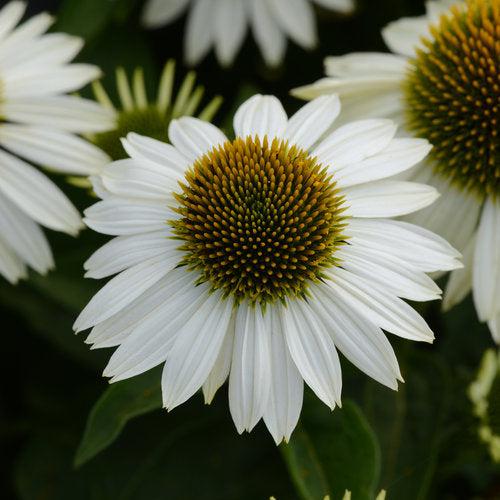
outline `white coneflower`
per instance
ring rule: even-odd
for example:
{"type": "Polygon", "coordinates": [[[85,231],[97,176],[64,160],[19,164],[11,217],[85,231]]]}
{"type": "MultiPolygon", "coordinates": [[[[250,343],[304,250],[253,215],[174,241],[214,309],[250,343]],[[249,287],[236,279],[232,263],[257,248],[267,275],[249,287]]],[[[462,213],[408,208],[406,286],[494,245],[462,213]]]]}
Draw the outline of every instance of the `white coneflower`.
{"type": "Polygon", "coordinates": [[[334,95],[310,102],[289,119],[276,97],[256,95],[241,105],[234,118],[235,140],[229,140],[217,127],[194,118],[175,119],[169,126],[170,145],[132,133],[122,142],[130,158],[109,164],[102,173],[103,200],[86,210],[85,224],[99,232],[117,236],[93,255],[85,265],[88,277],[103,278],[116,274],[89,303],[74,324],[76,332],[93,328],[87,339],[95,348],[118,346],[103,374],[115,381],[132,377],[164,362],[162,382],[164,406],[169,410],[186,401],[202,386],[207,403],[228,377],[230,410],[238,431],[251,430],[262,417],[277,443],[290,437],[302,407],[303,381],[332,409],[340,403],[342,379],[337,349],[368,375],[395,390],[401,377],[395,354],[382,329],[411,340],[432,342],[433,334],[423,319],[401,297],[422,302],[439,298],[440,290],[425,273],[459,267],[458,254],[446,241],[419,227],[387,219],[422,208],[437,199],[434,187],[385,179],[420,162],[431,148],[425,139],[395,139],[396,127],[390,120],[359,121],[339,128],[320,141],[340,111],[340,102],[334,95]]]}
{"type": "Polygon", "coordinates": [[[53,258],[47,241],[38,224],[74,235],[81,227],[80,216],[68,199],[49,179],[32,166],[15,155],[58,172],[86,175],[96,170],[108,161],[108,157],[97,148],[74,134],[99,131],[109,127],[111,115],[94,102],[62,94],[78,89],[99,75],[98,67],[82,64],[67,64],[82,48],[82,40],[62,33],[44,34],[54,20],[49,14],[42,13],[17,26],[26,8],[25,2],[12,1],[0,9],[0,274],[13,283],[26,276],[28,266],[43,274],[53,266],[53,258]]]}
{"type": "Polygon", "coordinates": [[[434,185],[442,195],[438,203],[409,219],[443,236],[464,254],[465,269],[452,273],[445,293],[444,306],[447,310],[462,300],[472,289],[479,320],[487,322],[495,340],[500,343],[500,151],[499,128],[500,106],[500,0],[473,0],[459,3],[441,0],[427,2],[427,16],[402,19],[383,29],[384,40],[395,54],[358,53],[326,59],[326,70],[330,77],[293,92],[306,99],[329,93],[340,93],[345,104],[347,120],[362,116],[385,116],[405,124],[407,131],[430,141],[435,146],[427,161],[411,172],[411,178],[434,185]]]}
{"type": "Polygon", "coordinates": [[[317,39],[313,2],[325,8],[344,13],[352,12],[354,5],[354,0],[149,0],[146,4],[143,15],[143,22],[147,27],[155,28],[173,21],[189,8],[185,37],[185,56],[188,63],[194,65],[203,59],[213,46],[219,62],[223,65],[231,65],[245,38],[248,26],[250,26],[256,41],[267,64],[274,66],[282,61],[286,48],[287,36],[303,48],[310,49],[316,45],[317,39]]]}

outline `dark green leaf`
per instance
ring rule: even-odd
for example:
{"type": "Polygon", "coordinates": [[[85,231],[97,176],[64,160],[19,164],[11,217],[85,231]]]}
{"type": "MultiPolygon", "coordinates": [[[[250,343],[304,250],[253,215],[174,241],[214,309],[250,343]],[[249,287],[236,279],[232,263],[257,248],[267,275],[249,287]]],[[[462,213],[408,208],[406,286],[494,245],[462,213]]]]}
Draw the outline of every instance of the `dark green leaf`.
{"type": "Polygon", "coordinates": [[[161,407],[161,393],[160,384],[161,376],[160,369],[154,369],[142,375],[111,385],[102,395],[91,410],[82,439],[75,456],[75,466],[80,466],[92,458],[115,441],[128,421],[133,418],[152,411],[161,407]]]}
{"type": "Polygon", "coordinates": [[[350,490],[355,500],[372,500],[375,496],[380,470],[380,454],[377,439],[361,411],[355,403],[346,400],[342,409],[337,409],[332,413],[315,398],[310,398],[304,408],[302,426],[287,445],[283,446],[283,453],[291,475],[298,490],[304,500],[322,500],[328,493],[333,499],[342,498],[345,490],[350,490]]]}

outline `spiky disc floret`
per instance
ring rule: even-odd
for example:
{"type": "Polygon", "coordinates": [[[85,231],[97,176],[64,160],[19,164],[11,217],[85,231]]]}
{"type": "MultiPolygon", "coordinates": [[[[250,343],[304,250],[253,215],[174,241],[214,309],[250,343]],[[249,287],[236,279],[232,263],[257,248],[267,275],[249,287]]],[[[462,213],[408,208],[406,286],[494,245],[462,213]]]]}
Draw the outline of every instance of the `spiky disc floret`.
{"type": "Polygon", "coordinates": [[[324,268],[335,264],[335,248],[343,242],[343,200],[327,170],[306,152],[280,139],[272,140],[249,137],[245,139],[238,138],[214,149],[195,162],[181,184],[182,191],[175,196],[180,206],[176,209],[182,217],[173,223],[177,237],[184,241],[184,264],[202,272],[202,280],[210,282],[214,289],[220,289],[239,300],[245,298],[264,305],[289,296],[303,296],[307,290],[308,282],[320,279],[324,268]]]}
{"type": "Polygon", "coordinates": [[[437,171],[461,188],[481,195],[500,196],[499,118],[500,102],[500,0],[470,0],[467,4],[453,7],[449,13],[442,16],[438,25],[431,28],[432,39],[424,39],[425,48],[418,51],[405,84],[409,127],[417,135],[426,138],[435,146],[431,154],[435,161],[437,171]]]}

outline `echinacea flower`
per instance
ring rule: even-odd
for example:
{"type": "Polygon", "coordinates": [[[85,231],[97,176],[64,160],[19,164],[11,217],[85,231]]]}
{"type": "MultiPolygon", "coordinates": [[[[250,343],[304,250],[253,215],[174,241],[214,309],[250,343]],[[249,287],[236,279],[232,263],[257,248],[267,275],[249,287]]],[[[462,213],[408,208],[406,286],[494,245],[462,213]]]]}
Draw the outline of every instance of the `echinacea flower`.
{"type": "Polygon", "coordinates": [[[189,9],[185,34],[185,55],[187,63],[194,65],[201,61],[213,46],[220,64],[226,66],[232,64],[245,38],[248,27],[250,26],[256,41],[267,64],[273,66],[279,64],[285,55],[287,36],[303,48],[310,49],[317,44],[315,16],[312,2],[324,8],[344,13],[352,12],[354,5],[354,0],[148,0],[143,13],[143,23],[150,28],[156,28],[173,21],[189,9]]]}
{"type": "Polygon", "coordinates": [[[110,114],[94,102],[63,94],[78,89],[99,75],[98,67],[84,64],[68,64],[82,47],[82,39],[60,33],[44,34],[54,20],[46,13],[39,14],[18,26],[26,7],[24,2],[12,1],[0,9],[0,274],[13,283],[26,276],[28,266],[43,274],[53,267],[53,259],[49,245],[39,225],[73,235],[82,227],[79,213],[56,185],[38,170],[15,155],[58,172],[86,175],[107,162],[108,157],[97,148],[74,134],[99,131],[109,126],[110,114]]]}
{"type": "Polygon", "coordinates": [[[302,407],[303,381],[332,409],[341,401],[342,376],[337,349],[369,376],[394,390],[402,379],[395,354],[382,329],[410,340],[432,342],[434,335],[420,315],[400,298],[421,301],[438,299],[441,291],[425,273],[459,268],[458,253],[440,237],[413,225],[388,219],[426,207],[438,197],[436,189],[420,184],[386,179],[410,168],[424,158],[431,148],[425,139],[395,139],[396,127],[389,119],[356,121],[325,135],[341,109],[337,96],[319,97],[289,118],[276,97],[256,95],[241,105],[234,117],[235,138],[231,141],[213,125],[188,116],[171,122],[169,130],[170,145],[132,133],[122,142],[130,158],[109,164],[102,173],[102,200],[85,211],[85,223],[95,231],[116,236],[85,262],[88,278],[114,277],[94,296],[75,322],[75,331],[93,328],[86,341],[96,348],[118,346],[103,374],[115,381],[130,378],[164,362],[162,381],[163,404],[169,410],[181,404],[202,387],[207,404],[229,376],[229,407],[238,432],[250,431],[262,417],[277,443],[290,437],[302,407]]]}
{"type": "Polygon", "coordinates": [[[330,93],[340,93],[347,110],[344,120],[370,116],[384,116],[404,124],[408,133],[428,139],[434,147],[427,160],[411,172],[411,179],[434,185],[442,195],[438,203],[408,219],[441,235],[464,254],[464,269],[452,272],[445,292],[443,307],[449,309],[463,300],[472,289],[474,302],[480,321],[487,322],[494,339],[500,344],[500,146],[499,133],[500,103],[500,0],[470,0],[466,2],[427,1],[427,15],[416,18],[405,18],[392,23],[383,30],[383,37],[394,54],[356,53],[326,59],[326,70],[329,77],[294,91],[295,95],[308,99],[330,93]]]}

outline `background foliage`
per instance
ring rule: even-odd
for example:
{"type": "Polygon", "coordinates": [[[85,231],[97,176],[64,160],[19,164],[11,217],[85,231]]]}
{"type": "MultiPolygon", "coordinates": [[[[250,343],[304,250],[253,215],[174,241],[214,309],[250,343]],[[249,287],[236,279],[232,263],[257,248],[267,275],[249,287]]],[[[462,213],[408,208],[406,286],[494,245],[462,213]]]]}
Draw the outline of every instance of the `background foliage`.
{"type": "MultiPolygon", "coordinates": [[[[98,285],[82,278],[82,263],[104,239],[86,230],[77,240],[50,233],[58,268],[45,279],[33,274],[30,281],[14,287],[0,281],[3,357],[1,364],[0,431],[2,454],[10,459],[1,470],[0,498],[20,498],[24,500],[111,499],[269,499],[320,499],[328,492],[333,499],[342,498],[345,488],[352,490],[354,500],[373,499],[381,487],[387,489],[389,499],[500,499],[500,476],[477,437],[477,426],[464,390],[475,374],[483,350],[491,344],[488,332],[477,321],[470,300],[443,317],[435,303],[424,311],[438,337],[434,346],[413,345],[392,338],[406,382],[396,394],[369,380],[343,360],[344,381],[344,406],[332,413],[307,393],[303,416],[290,444],[277,448],[261,424],[251,435],[238,436],[230,419],[224,389],[209,408],[197,397],[169,414],[160,409],[159,380],[157,370],[110,387],[100,375],[110,352],[92,351],[70,330],[74,318],[98,285]]],[[[321,10],[320,15],[320,48],[312,54],[290,45],[283,67],[270,71],[264,67],[253,41],[248,40],[233,69],[221,70],[211,55],[198,69],[199,80],[206,85],[208,95],[222,94],[226,100],[215,121],[224,126],[232,110],[245,96],[256,91],[278,94],[290,112],[300,104],[288,95],[288,89],[321,77],[323,56],[359,50],[385,50],[378,30],[390,20],[423,12],[423,0],[360,0],[358,14],[346,19],[321,10]]],[[[141,0],[29,0],[29,14],[47,9],[58,15],[57,29],[83,36],[88,43],[79,58],[103,67],[105,87],[112,89],[115,65],[131,69],[141,64],[152,89],[164,63],[170,56],[182,61],[183,20],[161,30],[146,33],[137,25],[141,0]]],[[[82,209],[93,202],[86,193],[70,186],[63,187],[82,209]]]]}

